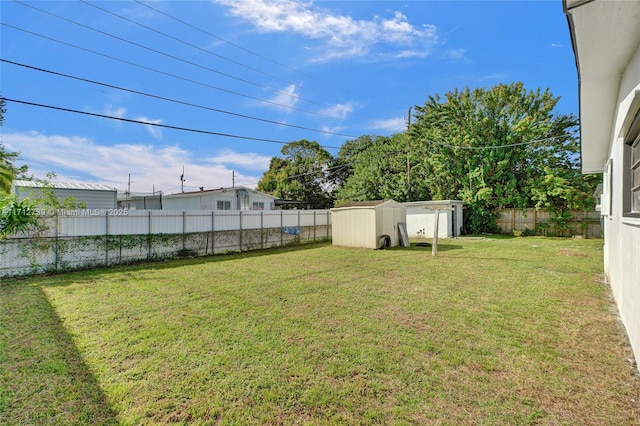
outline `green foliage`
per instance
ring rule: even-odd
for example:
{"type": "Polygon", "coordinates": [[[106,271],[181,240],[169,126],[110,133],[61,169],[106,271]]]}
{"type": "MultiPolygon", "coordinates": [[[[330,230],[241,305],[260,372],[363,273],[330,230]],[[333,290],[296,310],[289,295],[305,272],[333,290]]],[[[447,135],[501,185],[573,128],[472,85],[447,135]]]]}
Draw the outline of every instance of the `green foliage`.
{"type": "Polygon", "coordinates": [[[571,169],[560,169],[552,170],[548,167],[545,167],[544,174],[537,178],[532,186],[532,200],[536,202],[535,207],[539,209],[547,209],[555,213],[571,210],[589,210],[595,208],[595,201],[593,195],[593,190],[597,184],[602,179],[601,175],[574,175],[571,169]]]}
{"type": "Polygon", "coordinates": [[[69,196],[63,199],[57,197],[55,193],[55,186],[51,181],[56,178],[56,174],[53,172],[48,172],[46,175],[46,179],[38,179],[34,180],[38,183],[38,190],[31,192],[30,197],[34,205],[53,210],[72,210],[86,207],[86,202],[78,202],[73,196],[69,196]]]}
{"type": "Polygon", "coordinates": [[[312,208],[331,208],[333,204],[331,178],[329,169],[333,160],[332,156],[316,142],[301,140],[284,145],[281,151],[284,157],[272,157],[269,169],[258,184],[256,189],[269,193],[282,199],[307,202],[312,208]]]}
{"type": "Polygon", "coordinates": [[[21,179],[26,177],[28,166],[24,165],[19,167],[14,164],[20,154],[16,152],[7,151],[0,141],[0,193],[10,194],[11,188],[11,184],[14,179],[21,179]]]}
{"type": "Polygon", "coordinates": [[[350,173],[337,192],[338,204],[349,201],[356,201],[382,199],[392,199],[401,202],[410,200],[406,178],[406,136],[399,134],[391,137],[373,136],[363,136],[357,139],[345,142],[338,154],[339,161],[349,167],[350,173]]]}
{"type": "Polygon", "coordinates": [[[470,203],[466,211],[464,227],[465,233],[471,233],[475,234],[484,233],[499,233],[500,229],[496,224],[497,214],[494,209],[489,208],[486,204],[476,203],[470,203]]]}
{"type": "Polygon", "coordinates": [[[0,239],[4,238],[12,234],[19,233],[24,234],[29,232],[38,228],[38,222],[36,212],[28,198],[19,202],[14,196],[0,194],[0,239]]]}
{"type": "MultiPolygon", "coordinates": [[[[18,167],[13,164],[18,157],[19,153],[7,151],[0,140],[0,194],[9,194],[11,191],[11,185],[13,180],[17,178],[25,178],[28,166],[25,165],[18,167]]],[[[3,97],[0,94],[0,126],[2,126],[4,122],[4,117],[6,113],[6,103],[3,97]]]]}
{"type": "Polygon", "coordinates": [[[575,116],[554,114],[554,110],[559,99],[546,90],[527,91],[521,82],[507,85],[501,84],[489,89],[467,89],[429,97],[425,105],[416,107],[415,122],[410,131],[414,169],[422,172],[411,181],[421,182],[430,189],[434,199],[460,199],[469,205],[468,232],[494,232],[493,213],[497,208],[523,208],[533,205],[559,211],[568,207],[586,209],[592,206],[589,202],[595,183],[594,178],[585,178],[580,174],[577,135],[577,120],[575,116]]]}
{"type": "Polygon", "coordinates": [[[485,88],[457,90],[429,97],[423,106],[415,106],[414,123],[407,132],[388,137],[367,135],[345,142],[336,157],[332,158],[314,142],[302,141],[291,143],[283,148],[284,158],[274,157],[258,188],[280,197],[314,201],[313,207],[326,207],[334,197],[338,205],[344,202],[391,198],[398,201],[461,199],[469,206],[465,220],[465,233],[490,233],[499,231],[495,225],[495,212],[502,207],[522,209],[533,206],[550,210],[557,216],[568,210],[588,210],[594,207],[593,192],[600,177],[581,175],[577,117],[554,112],[559,99],[553,96],[548,89],[528,91],[521,82],[485,88]]]}

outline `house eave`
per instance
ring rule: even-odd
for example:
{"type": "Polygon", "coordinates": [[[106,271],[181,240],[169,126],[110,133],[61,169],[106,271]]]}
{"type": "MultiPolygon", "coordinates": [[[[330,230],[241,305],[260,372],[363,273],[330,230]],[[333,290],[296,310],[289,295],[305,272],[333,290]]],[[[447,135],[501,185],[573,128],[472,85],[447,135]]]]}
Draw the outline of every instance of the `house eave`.
{"type": "Polygon", "coordinates": [[[614,2],[598,0],[563,0],[563,8],[568,20],[572,43],[578,71],[582,173],[601,173],[609,154],[609,148],[613,135],[613,127],[621,78],[631,58],[638,48],[640,37],[640,2],[614,2]]]}

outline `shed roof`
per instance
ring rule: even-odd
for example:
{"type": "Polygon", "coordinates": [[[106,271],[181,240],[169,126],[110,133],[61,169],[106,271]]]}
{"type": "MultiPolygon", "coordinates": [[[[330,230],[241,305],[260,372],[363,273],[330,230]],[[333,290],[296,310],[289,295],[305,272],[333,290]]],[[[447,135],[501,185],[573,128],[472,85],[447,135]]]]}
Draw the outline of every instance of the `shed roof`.
{"type": "MultiPolygon", "coordinates": [[[[88,190],[101,191],[109,191],[113,192],[117,191],[115,187],[110,187],[106,185],[90,183],[83,183],[61,182],[50,182],[49,185],[56,189],[88,190]]],[[[38,181],[28,180],[14,180],[12,184],[15,187],[40,188],[46,187],[38,181]]]]}
{"type": "Polygon", "coordinates": [[[417,201],[400,203],[406,207],[434,207],[443,206],[458,205],[462,205],[465,203],[460,200],[432,200],[428,201],[417,201]]]}
{"type": "Polygon", "coordinates": [[[337,208],[350,207],[372,207],[380,205],[391,200],[373,200],[371,201],[359,201],[349,202],[341,205],[337,208]]]}

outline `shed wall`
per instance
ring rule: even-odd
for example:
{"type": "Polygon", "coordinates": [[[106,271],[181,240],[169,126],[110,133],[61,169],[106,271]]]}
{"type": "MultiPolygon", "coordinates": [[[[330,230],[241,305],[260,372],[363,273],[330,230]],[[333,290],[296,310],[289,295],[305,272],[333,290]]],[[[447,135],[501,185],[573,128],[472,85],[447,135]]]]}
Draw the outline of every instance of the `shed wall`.
{"type": "Polygon", "coordinates": [[[375,210],[371,208],[366,209],[358,208],[332,211],[332,237],[333,245],[368,248],[374,249],[377,248],[376,231],[377,231],[375,210]]]}
{"type": "MultiPolygon", "coordinates": [[[[86,209],[115,209],[117,206],[117,191],[77,189],[57,188],[53,189],[54,194],[59,200],[63,200],[69,197],[73,197],[77,203],[82,202],[86,203],[86,209]]],[[[15,187],[16,194],[20,200],[27,198],[33,199],[38,198],[41,194],[41,189],[32,187],[15,187]]]]}

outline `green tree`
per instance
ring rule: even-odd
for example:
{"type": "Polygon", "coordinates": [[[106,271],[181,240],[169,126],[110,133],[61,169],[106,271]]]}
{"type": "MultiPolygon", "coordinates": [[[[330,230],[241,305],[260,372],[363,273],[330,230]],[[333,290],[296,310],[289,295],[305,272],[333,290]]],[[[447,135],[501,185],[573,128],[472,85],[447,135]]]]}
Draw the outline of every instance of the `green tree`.
{"type": "Polygon", "coordinates": [[[12,234],[21,233],[25,234],[32,230],[38,229],[39,224],[36,213],[32,203],[27,199],[19,201],[14,195],[6,194],[0,194],[0,240],[12,234]]]}
{"type": "MultiPolygon", "coordinates": [[[[9,194],[11,190],[11,185],[14,179],[20,179],[26,177],[28,166],[24,165],[19,167],[14,165],[15,161],[18,159],[19,153],[7,151],[1,141],[0,144],[0,193],[9,194]]],[[[0,126],[2,126],[4,122],[4,117],[6,113],[6,104],[3,98],[0,95],[0,126]]]]}
{"type": "Polygon", "coordinates": [[[337,192],[338,204],[350,201],[357,201],[381,199],[393,199],[400,202],[405,201],[410,201],[409,187],[407,183],[407,139],[405,134],[397,134],[390,137],[378,136],[362,136],[354,140],[345,142],[338,153],[337,161],[345,166],[348,172],[337,192]]]}
{"type": "Polygon", "coordinates": [[[333,166],[333,157],[323,148],[317,142],[304,140],[287,143],[281,150],[283,157],[272,157],[269,169],[257,185],[257,189],[271,194],[282,199],[299,201],[303,201],[309,204],[311,208],[329,208],[333,206],[333,187],[329,168],[333,166]]]}
{"type": "Polygon", "coordinates": [[[590,191],[581,184],[576,133],[577,123],[575,116],[554,113],[559,99],[546,90],[527,91],[522,83],[500,84],[490,89],[456,90],[446,93],[443,98],[438,95],[429,97],[425,105],[416,107],[415,120],[409,132],[411,160],[414,164],[410,180],[425,186],[434,199],[462,199],[469,207],[468,232],[495,232],[495,210],[503,207],[524,208],[534,204],[534,189],[545,182],[545,175],[561,173],[574,198],[579,198],[590,191]]]}

